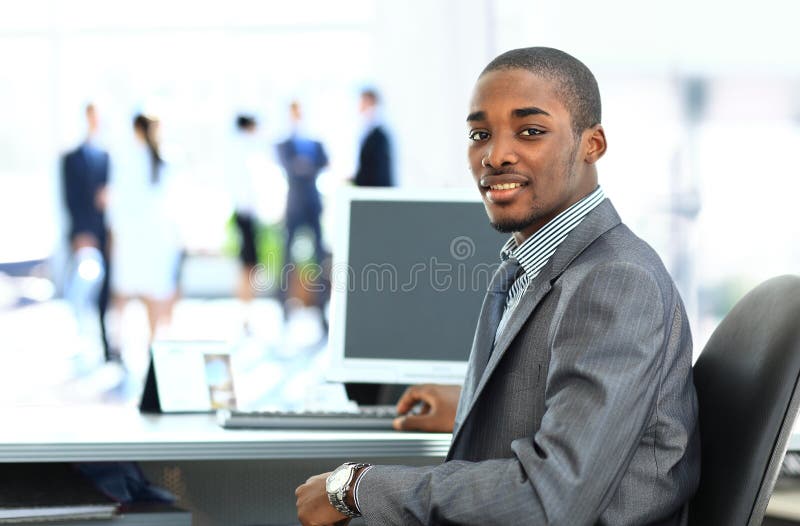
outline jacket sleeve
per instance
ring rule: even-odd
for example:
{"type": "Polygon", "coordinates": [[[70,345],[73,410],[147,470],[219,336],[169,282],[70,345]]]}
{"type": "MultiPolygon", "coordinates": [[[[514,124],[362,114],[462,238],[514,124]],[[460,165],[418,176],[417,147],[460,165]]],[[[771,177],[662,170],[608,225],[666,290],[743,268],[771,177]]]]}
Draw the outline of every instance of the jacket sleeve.
{"type": "Polygon", "coordinates": [[[552,352],[545,393],[545,412],[540,429],[532,436],[512,441],[513,458],[476,462],[452,461],[433,467],[377,466],[367,472],[359,487],[359,501],[368,524],[432,524],[495,525],[522,524],[575,526],[595,523],[619,485],[654,410],[668,331],[676,299],[663,297],[655,278],[647,271],[629,263],[606,263],[590,271],[569,294],[563,293],[561,315],[552,320],[551,331],[552,352]]]}

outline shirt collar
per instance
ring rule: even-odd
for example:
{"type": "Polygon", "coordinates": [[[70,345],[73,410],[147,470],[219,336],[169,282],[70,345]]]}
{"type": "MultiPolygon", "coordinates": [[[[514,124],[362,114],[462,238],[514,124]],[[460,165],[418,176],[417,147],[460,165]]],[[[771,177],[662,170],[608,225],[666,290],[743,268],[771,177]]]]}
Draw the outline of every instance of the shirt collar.
{"type": "Polygon", "coordinates": [[[574,228],[578,226],[585,216],[605,199],[605,194],[599,185],[595,190],[560,213],[522,243],[518,245],[514,236],[510,237],[501,249],[501,261],[512,257],[516,258],[530,280],[534,279],[557,247],[574,228]]]}

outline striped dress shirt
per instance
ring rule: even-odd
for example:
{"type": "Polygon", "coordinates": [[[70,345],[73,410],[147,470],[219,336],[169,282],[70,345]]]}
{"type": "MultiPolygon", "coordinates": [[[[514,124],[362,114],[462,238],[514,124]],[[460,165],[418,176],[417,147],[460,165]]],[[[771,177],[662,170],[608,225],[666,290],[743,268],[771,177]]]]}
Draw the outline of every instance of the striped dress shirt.
{"type": "Polygon", "coordinates": [[[511,313],[529,284],[535,279],[570,232],[579,225],[586,215],[605,199],[605,194],[599,185],[594,191],[559,214],[530,237],[518,246],[516,240],[513,236],[506,242],[501,251],[501,259],[515,258],[520,264],[523,271],[511,286],[507,297],[503,314],[495,336],[495,341],[502,332],[511,313]]]}

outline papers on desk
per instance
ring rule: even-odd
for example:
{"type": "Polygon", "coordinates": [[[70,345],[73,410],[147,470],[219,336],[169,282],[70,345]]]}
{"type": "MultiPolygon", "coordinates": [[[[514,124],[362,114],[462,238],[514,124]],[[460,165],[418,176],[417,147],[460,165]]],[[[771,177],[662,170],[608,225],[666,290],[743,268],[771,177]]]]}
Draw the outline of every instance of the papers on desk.
{"type": "Polygon", "coordinates": [[[10,464],[0,464],[0,524],[62,520],[67,519],[94,519],[111,518],[118,507],[116,502],[94,488],[89,481],[67,464],[40,463],[32,464],[10,464]]]}

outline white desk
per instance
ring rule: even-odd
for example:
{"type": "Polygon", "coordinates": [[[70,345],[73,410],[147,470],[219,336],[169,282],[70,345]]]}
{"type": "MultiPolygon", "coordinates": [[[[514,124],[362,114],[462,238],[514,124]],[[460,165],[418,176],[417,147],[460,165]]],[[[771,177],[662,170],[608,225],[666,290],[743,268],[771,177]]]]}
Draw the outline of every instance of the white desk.
{"type": "Polygon", "coordinates": [[[194,525],[233,526],[239,524],[287,523],[295,519],[293,489],[311,475],[332,469],[345,460],[364,460],[373,462],[418,465],[438,463],[445,456],[450,440],[450,434],[406,433],[391,431],[262,431],[221,429],[212,415],[140,415],[136,408],[96,407],[36,408],[2,408],[3,424],[0,434],[0,462],[115,461],[139,461],[151,481],[169,489],[179,497],[179,504],[194,511],[194,525]]]}
{"type": "Polygon", "coordinates": [[[146,461],[161,460],[223,460],[324,458],[361,455],[390,455],[396,457],[442,457],[446,454],[450,439],[450,434],[406,433],[390,431],[351,431],[227,430],[218,426],[213,415],[140,415],[136,408],[93,407],[41,408],[21,408],[1,409],[4,423],[0,439],[0,462],[95,461],[124,460],[146,461]]]}
{"type": "MultiPolygon", "coordinates": [[[[139,461],[152,482],[169,489],[179,497],[179,504],[194,511],[194,526],[231,526],[247,524],[290,523],[294,518],[294,488],[310,475],[331,469],[345,460],[364,460],[373,462],[418,465],[438,463],[445,456],[451,435],[441,434],[359,431],[278,431],[226,430],[218,426],[212,415],[140,415],[136,408],[94,407],[40,408],[1,408],[3,423],[0,435],[0,462],[116,461],[139,461]]],[[[789,450],[800,450],[800,423],[789,440],[789,450]]]]}

